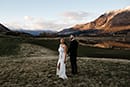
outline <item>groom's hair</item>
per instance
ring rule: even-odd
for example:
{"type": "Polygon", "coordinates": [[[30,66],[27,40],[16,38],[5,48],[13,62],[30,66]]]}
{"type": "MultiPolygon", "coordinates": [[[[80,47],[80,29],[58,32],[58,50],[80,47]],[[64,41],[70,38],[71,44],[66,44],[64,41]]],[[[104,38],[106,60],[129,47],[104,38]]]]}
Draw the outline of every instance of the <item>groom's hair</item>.
{"type": "Polygon", "coordinates": [[[70,35],[70,38],[75,38],[75,35],[70,35]]]}

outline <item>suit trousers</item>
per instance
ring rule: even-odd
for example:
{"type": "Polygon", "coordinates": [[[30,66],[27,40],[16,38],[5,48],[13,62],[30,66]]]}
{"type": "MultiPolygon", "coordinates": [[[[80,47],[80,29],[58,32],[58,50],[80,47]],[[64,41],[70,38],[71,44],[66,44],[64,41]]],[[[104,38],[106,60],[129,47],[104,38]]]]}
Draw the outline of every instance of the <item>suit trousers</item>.
{"type": "Polygon", "coordinates": [[[75,55],[70,55],[71,68],[71,73],[73,74],[77,74],[77,56],[75,55]]]}

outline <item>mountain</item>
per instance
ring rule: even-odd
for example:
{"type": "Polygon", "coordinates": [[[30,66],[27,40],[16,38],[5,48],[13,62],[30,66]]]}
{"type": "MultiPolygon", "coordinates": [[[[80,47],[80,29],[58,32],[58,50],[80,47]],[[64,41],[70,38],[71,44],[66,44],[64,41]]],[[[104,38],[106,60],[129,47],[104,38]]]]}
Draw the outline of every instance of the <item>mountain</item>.
{"type": "Polygon", "coordinates": [[[11,31],[10,30],[2,24],[0,22],[0,33],[7,32],[11,31]]]}
{"type": "Polygon", "coordinates": [[[67,36],[71,34],[77,34],[81,31],[77,29],[78,30],[71,28],[69,29],[65,29],[61,31],[58,32],[58,36],[67,36]]]}
{"type": "Polygon", "coordinates": [[[99,17],[95,20],[91,22],[84,24],[80,24],[73,27],[71,28],[78,30],[87,30],[92,29],[103,30],[105,32],[115,32],[123,30],[127,30],[130,29],[130,6],[122,9],[110,11],[105,13],[99,17]]]}
{"type": "Polygon", "coordinates": [[[59,37],[60,36],[68,36],[72,34],[74,35],[81,36],[93,36],[101,33],[102,30],[92,29],[86,30],[82,30],[70,28],[71,29],[65,29],[57,33],[59,37]]]}
{"type": "Polygon", "coordinates": [[[57,31],[49,30],[42,30],[44,31],[40,32],[39,36],[42,37],[56,37],[57,35],[57,31]]]}
{"type": "Polygon", "coordinates": [[[3,35],[6,36],[6,35],[13,36],[20,36],[24,37],[33,36],[31,34],[23,32],[13,31],[6,27],[2,24],[0,22],[0,35],[3,36],[3,35]]]}
{"type": "Polygon", "coordinates": [[[23,37],[27,36],[25,37],[30,36],[49,36],[47,35],[52,36],[58,36],[56,34],[58,33],[56,31],[48,30],[31,30],[27,29],[29,30],[25,29],[13,30],[11,30],[9,29],[2,24],[0,22],[0,33],[1,35],[5,35],[18,36],[23,36],[23,37]]]}
{"type": "Polygon", "coordinates": [[[38,36],[44,33],[45,34],[46,33],[47,34],[51,34],[56,33],[56,31],[48,30],[40,30],[36,29],[34,30],[24,29],[20,29],[16,31],[19,32],[28,33],[34,36],[38,36]]]}

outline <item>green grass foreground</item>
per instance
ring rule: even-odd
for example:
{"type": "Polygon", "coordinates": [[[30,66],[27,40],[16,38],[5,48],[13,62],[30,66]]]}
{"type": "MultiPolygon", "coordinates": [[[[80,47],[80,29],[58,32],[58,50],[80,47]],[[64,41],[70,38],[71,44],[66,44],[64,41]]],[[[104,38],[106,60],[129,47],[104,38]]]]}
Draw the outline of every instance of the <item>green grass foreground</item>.
{"type": "Polygon", "coordinates": [[[57,60],[55,59],[46,60],[44,59],[0,59],[0,87],[130,87],[130,62],[126,61],[111,61],[96,59],[80,59],[79,57],[78,62],[78,68],[79,74],[75,76],[71,76],[70,71],[70,64],[68,60],[67,65],[67,70],[68,80],[62,80],[58,78],[55,74],[56,74],[56,66],[57,60]]]}
{"type": "MultiPolygon", "coordinates": [[[[18,53],[20,49],[20,44],[27,43],[37,45],[43,47],[45,47],[54,51],[57,52],[58,47],[59,43],[59,40],[57,39],[46,39],[42,38],[44,39],[30,38],[9,38],[11,37],[6,38],[0,37],[0,56],[7,56],[14,55],[12,56],[19,55],[19,53],[18,53]]],[[[90,57],[109,58],[122,58],[129,59],[130,57],[130,50],[116,49],[109,49],[97,48],[85,46],[80,45],[78,49],[78,56],[83,57],[85,56],[90,57]]]]}

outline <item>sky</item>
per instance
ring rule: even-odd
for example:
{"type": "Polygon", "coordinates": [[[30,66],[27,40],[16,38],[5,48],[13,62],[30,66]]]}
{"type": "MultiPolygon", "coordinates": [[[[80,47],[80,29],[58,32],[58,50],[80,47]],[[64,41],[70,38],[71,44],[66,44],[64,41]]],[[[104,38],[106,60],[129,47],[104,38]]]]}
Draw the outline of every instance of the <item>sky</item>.
{"type": "Polygon", "coordinates": [[[5,25],[9,28],[13,30],[18,30],[22,29],[31,30],[57,30],[57,31],[74,26],[74,25],[79,24],[86,23],[94,20],[102,14],[108,11],[113,10],[124,8],[128,6],[130,6],[130,0],[0,0],[0,23],[4,24],[5,25]]]}

